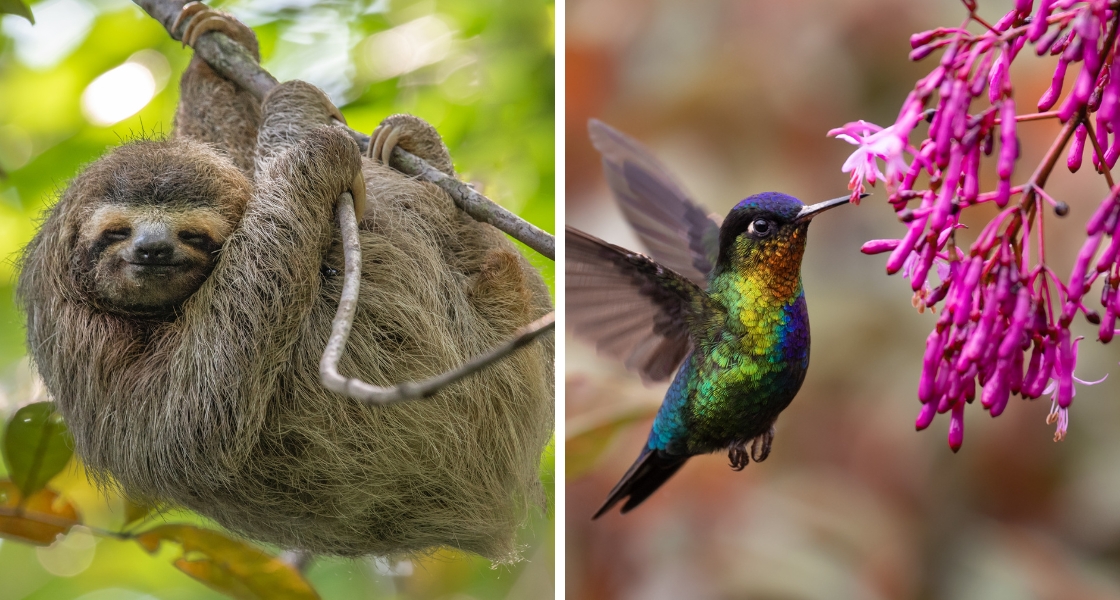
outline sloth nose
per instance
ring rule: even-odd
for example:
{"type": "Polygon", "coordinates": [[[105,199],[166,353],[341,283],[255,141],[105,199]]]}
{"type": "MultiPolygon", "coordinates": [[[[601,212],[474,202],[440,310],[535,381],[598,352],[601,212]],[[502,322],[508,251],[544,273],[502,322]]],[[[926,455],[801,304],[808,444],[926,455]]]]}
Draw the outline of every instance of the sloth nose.
{"type": "Polygon", "coordinates": [[[139,264],[166,264],[173,258],[175,246],[168,233],[148,231],[142,233],[135,238],[132,247],[132,262],[139,264]]]}

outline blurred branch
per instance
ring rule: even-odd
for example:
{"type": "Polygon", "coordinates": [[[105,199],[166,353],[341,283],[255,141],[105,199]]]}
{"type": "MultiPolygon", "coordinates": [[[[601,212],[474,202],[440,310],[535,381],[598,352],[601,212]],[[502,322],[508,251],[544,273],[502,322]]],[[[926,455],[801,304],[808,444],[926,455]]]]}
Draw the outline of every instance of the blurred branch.
{"type": "MultiPolygon", "coordinates": [[[[553,236],[520,218],[476,191],[468,184],[447,176],[420,158],[398,147],[392,152],[390,165],[400,171],[438,185],[450,196],[459,208],[476,220],[490,224],[550,259],[555,261],[555,242],[553,236]]],[[[193,50],[216,71],[260,98],[279,83],[266,71],[238,44],[220,32],[211,32],[200,36],[193,50]]],[[[172,30],[173,24],[186,3],[181,0],[134,0],[134,2],[165,27],[173,39],[180,40],[183,32],[172,30]]],[[[369,136],[349,129],[352,136],[364,150],[368,146],[369,136]]],[[[182,24],[184,30],[189,21],[182,24]]]]}
{"type": "Polygon", "coordinates": [[[302,550],[288,550],[281,553],[278,558],[282,561],[290,565],[302,574],[305,574],[307,570],[311,565],[315,557],[309,552],[302,550]]]}

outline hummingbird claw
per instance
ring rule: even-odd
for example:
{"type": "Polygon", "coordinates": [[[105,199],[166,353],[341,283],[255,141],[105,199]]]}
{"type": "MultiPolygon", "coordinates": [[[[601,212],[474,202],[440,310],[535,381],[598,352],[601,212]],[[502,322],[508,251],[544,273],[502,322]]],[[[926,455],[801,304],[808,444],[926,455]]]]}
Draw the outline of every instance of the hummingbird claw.
{"type": "Polygon", "coordinates": [[[729,447],[729,455],[730,465],[733,470],[737,472],[742,470],[750,463],[750,456],[744,442],[737,442],[729,447]]]}
{"type": "Polygon", "coordinates": [[[767,432],[753,439],[751,445],[751,457],[757,463],[764,461],[769,456],[775,434],[775,429],[772,424],[767,432]]]}

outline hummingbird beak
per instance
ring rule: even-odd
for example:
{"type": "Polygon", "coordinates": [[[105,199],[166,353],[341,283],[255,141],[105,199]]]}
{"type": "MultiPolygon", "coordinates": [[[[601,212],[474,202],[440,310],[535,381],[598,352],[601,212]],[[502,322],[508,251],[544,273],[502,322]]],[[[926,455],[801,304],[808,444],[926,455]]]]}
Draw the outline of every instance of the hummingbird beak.
{"type": "MultiPolygon", "coordinates": [[[[850,196],[845,196],[803,207],[792,221],[798,223],[808,221],[823,212],[832,208],[848,203],[850,200],[850,196]]],[[[870,194],[864,193],[859,196],[862,199],[870,194]]]]}

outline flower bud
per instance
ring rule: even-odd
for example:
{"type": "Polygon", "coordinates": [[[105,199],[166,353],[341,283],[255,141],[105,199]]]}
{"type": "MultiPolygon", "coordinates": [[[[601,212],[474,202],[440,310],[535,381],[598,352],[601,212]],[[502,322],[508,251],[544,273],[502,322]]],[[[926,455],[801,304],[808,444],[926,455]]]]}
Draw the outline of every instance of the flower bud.
{"type": "Polygon", "coordinates": [[[1018,142],[1016,135],[1015,106],[1013,98],[1007,98],[1001,104],[1001,121],[1000,125],[1001,135],[1001,148],[997,168],[998,175],[1001,180],[1009,180],[1013,172],[1015,163],[1019,155],[1018,142]]]}
{"type": "Polygon", "coordinates": [[[916,219],[910,223],[907,233],[902,239],[900,243],[892,252],[887,261],[886,270],[889,275],[899,272],[924,230],[925,226],[926,218],[922,217],[916,219]]]}
{"type": "Polygon", "coordinates": [[[1039,100],[1037,105],[1039,111],[1046,111],[1051,109],[1060,97],[1068,63],[1060,58],[1053,74],[1051,84],[1039,100]]]}
{"type": "Polygon", "coordinates": [[[1068,31],[1063,35],[1050,47],[1049,54],[1053,56],[1060,54],[1064,56],[1073,38],[1073,31],[1068,31]]]}
{"type": "Polygon", "coordinates": [[[901,241],[897,239],[879,239],[877,240],[871,240],[863,244],[861,248],[861,252],[868,255],[873,255],[892,250],[898,247],[901,241]]]}
{"type": "Polygon", "coordinates": [[[928,44],[932,41],[945,35],[948,31],[943,28],[937,28],[913,34],[910,38],[910,44],[912,49],[917,49],[917,48],[928,44]]]}
{"type": "Polygon", "coordinates": [[[1071,172],[1077,172],[1082,164],[1084,150],[1087,137],[1087,129],[1083,123],[1075,129],[1073,139],[1067,157],[1067,166],[1071,172]]]}
{"type": "Polygon", "coordinates": [[[1117,207],[1116,194],[1120,191],[1119,187],[1104,200],[1089,220],[1086,226],[1087,234],[1094,235],[1104,230],[1106,222],[1114,215],[1117,207]]]}
{"type": "Polygon", "coordinates": [[[964,428],[964,420],[963,418],[964,402],[958,402],[953,407],[948,433],[948,443],[953,452],[957,452],[960,448],[963,442],[964,428]]]}
{"type": "Polygon", "coordinates": [[[1019,289],[1014,310],[1007,331],[999,345],[999,357],[1006,360],[1016,353],[1021,354],[1024,333],[1031,315],[1031,302],[1029,290],[1024,286],[1019,289]]]}
{"type": "Polygon", "coordinates": [[[1087,238],[1078,255],[1067,286],[1067,296],[1069,301],[1079,303],[1086,290],[1086,276],[1088,269],[1088,264],[1096,253],[1104,232],[1100,232],[1087,238]]]}
{"type": "Polygon", "coordinates": [[[989,77],[989,102],[994,105],[998,104],[1004,93],[1008,87],[1007,81],[1008,67],[1007,51],[1005,50],[996,60],[991,69],[989,77]]]}
{"type": "MultiPolygon", "coordinates": [[[[1037,42],[1043,37],[1049,26],[1047,22],[1052,10],[1053,0],[1041,0],[1037,14],[1035,14],[1026,34],[1028,40],[1032,42],[1037,42]]],[[[1044,50],[1040,50],[1040,55],[1044,50]]]]}
{"type": "Polygon", "coordinates": [[[936,414],[936,403],[924,403],[915,422],[915,427],[917,431],[921,431],[927,428],[932,422],[936,414]]]}

